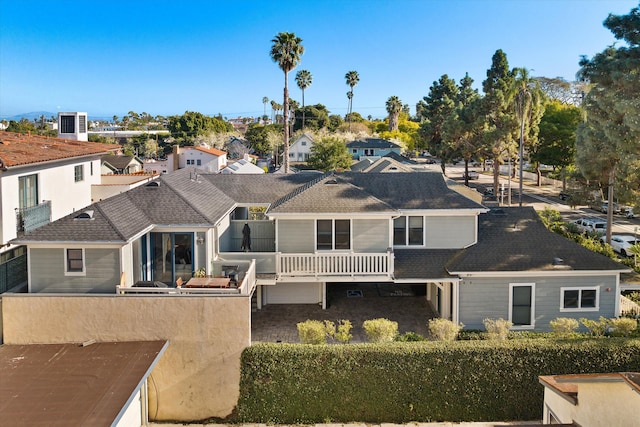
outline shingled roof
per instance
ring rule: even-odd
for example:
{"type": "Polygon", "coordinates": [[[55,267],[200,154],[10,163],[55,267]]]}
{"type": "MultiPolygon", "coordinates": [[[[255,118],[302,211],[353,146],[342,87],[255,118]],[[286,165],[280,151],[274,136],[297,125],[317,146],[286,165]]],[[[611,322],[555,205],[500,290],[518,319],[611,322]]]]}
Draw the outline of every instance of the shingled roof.
{"type": "Polygon", "coordinates": [[[101,155],[121,148],[117,145],[97,143],[84,141],[78,141],[35,135],[28,135],[10,132],[0,132],[0,168],[5,169],[20,166],[65,159],[95,155],[101,155]]]}
{"type": "Polygon", "coordinates": [[[494,271],[551,271],[574,270],[593,271],[597,270],[628,271],[627,267],[614,261],[610,258],[594,252],[564,237],[550,231],[545,227],[532,207],[498,208],[479,216],[478,243],[459,252],[447,265],[448,271],[452,273],[494,271]]]}

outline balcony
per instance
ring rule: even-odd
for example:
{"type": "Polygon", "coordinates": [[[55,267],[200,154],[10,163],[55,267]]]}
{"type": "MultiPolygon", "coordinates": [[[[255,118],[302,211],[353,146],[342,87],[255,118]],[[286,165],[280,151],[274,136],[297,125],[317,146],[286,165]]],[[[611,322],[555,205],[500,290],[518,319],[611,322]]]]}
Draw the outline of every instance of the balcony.
{"type": "Polygon", "coordinates": [[[43,201],[43,202],[35,206],[27,208],[20,208],[16,209],[16,215],[17,233],[19,237],[25,233],[36,229],[51,222],[51,201],[43,201]]]}
{"type": "Polygon", "coordinates": [[[276,274],[278,279],[287,278],[337,278],[365,280],[391,280],[393,272],[393,252],[389,250],[385,253],[328,253],[294,254],[276,253],[276,274]]]}

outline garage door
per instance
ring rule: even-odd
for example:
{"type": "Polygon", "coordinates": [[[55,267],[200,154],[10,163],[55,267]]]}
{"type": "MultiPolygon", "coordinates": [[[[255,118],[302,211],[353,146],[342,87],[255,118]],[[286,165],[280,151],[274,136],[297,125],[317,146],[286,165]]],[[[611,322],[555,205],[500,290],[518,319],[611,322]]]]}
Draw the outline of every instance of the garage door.
{"type": "Polygon", "coordinates": [[[321,302],[321,295],[322,283],[280,283],[274,286],[265,286],[267,304],[315,304],[321,302]]]}

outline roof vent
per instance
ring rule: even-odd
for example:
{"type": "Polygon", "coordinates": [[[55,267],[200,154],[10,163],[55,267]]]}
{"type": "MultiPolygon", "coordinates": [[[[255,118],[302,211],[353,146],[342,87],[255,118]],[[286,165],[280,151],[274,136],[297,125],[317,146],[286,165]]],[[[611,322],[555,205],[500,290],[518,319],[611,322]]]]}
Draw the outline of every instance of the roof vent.
{"type": "Polygon", "coordinates": [[[327,180],[326,179],[325,184],[329,184],[334,185],[332,184],[337,184],[337,180],[334,178],[332,178],[327,180]]]}
{"type": "Polygon", "coordinates": [[[80,213],[74,217],[75,219],[84,220],[89,219],[93,219],[94,215],[94,211],[92,210],[88,210],[81,213],[80,213]]]}
{"type": "Polygon", "coordinates": [[[158,187],[160,186],[160,182],[158,181],[151,181],[144,186],[149,187],[158,187]]]}

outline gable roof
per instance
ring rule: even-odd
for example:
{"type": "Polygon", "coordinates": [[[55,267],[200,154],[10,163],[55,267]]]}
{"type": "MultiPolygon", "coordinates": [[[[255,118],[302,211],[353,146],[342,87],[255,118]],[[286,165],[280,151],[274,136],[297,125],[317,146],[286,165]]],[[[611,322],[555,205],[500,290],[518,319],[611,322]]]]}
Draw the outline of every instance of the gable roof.
{"type": "Polygon", "coordinates": [[[0,345],[0,375],[2,379],[0,394],[3,421],[10,425],[55,425],[59,426],[80,425],[116,425],[129,403],[136,404],[133,398],[143,382],[149,375],[168,345],[167,341],[95,343],[87,346],[73,344],[0,345]]]}
{"type": "Polygon", "coordinates": [[[448,265],[448,270],[453,273],[495,271],[551,271],[574,270],[592,271],[597,270],[624,271],[630,270],[606,256],[594,252],[568,239],[549,230],[545,227],[532,207],[507,207],[493,210],[479,216],[478,243],[461,251],[448,265]]]}
{"type": "Polygon", "coordinates": [[[363,139],[355,140],[347,143],[346,146],[351,149],[356,148],[365,148],[369,149],[382,148],[388,148],[390,149],[401,148],[400,146],[390,141],[379,138],[365,138],[363,139]]]}
{"type": "Polygon", "coordinates": [[[119,145],[97,143],[93,142],[69,140],[60,138],[54,138],[36,135],[26,135],[10,132],[0,132],[0,168],[5,169],[19,166],[94,155],[100,155],[120,149],[119,145]]]}
{"type": "Polygon", "coordinates": [[[133,163],[138,163],[141,167],[143,164],[142,160],[134,156],[120,155],[109,154],[101,156],[101,162],[106,163],[116,169],[121,170],[133,163]]]}
{"type": "Polygon", "coordinates": [[[216,156],[222,156],[227,154],[226,152],[215,148],[210,148],[198,146],[196,147],[183,147],[183,149],[192,149],[216,156]]]}

